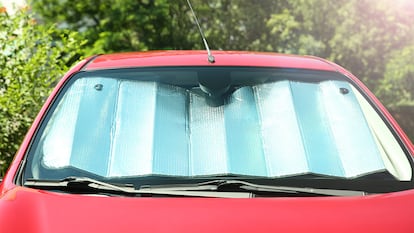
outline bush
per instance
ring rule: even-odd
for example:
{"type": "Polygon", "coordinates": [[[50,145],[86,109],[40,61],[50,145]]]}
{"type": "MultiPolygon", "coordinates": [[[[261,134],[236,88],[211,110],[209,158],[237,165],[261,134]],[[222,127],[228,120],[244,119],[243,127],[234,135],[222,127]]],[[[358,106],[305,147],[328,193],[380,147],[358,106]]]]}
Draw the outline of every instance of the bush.
{"type": "Polygon", "coordinates": [[[0,7],[0,124],[0,175],[4,174],[25,134],[44,101],[49,94],[54,84],[68,68],[71,64],[80,58],[81,51],[81,47],[85,42],[81,40],[76,32],[62,31],[53,26],[46,26],[38,24],[34,18],[27,9],[21,9],[17,11],[12,15],[8,14],[4,7],[0,7]]]}

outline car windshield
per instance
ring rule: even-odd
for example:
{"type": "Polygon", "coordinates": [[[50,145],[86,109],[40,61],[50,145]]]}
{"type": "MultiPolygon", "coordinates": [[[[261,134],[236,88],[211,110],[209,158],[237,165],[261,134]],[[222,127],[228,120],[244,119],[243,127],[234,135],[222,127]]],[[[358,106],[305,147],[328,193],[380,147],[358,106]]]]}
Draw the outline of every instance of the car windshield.
{"type": "Polygon", "coordinates": [[[161,68],[139,68],[87,71],[75,74],[58,94],[32,144],[24,174],[25,179],[57,179],[81,174],[105,179],[126,177],[138,179],[145,176],[158,176],[179,178],[241,176],[258,177],[273,179],[311,174],[321,176],[344,179],[352,179],[380,173],[401,181],[412,180],[412,169],[406,154],[392,133],[364,95],[345,76],[332,72],[292,69],[232,67],[165,67],[161,68]]]}

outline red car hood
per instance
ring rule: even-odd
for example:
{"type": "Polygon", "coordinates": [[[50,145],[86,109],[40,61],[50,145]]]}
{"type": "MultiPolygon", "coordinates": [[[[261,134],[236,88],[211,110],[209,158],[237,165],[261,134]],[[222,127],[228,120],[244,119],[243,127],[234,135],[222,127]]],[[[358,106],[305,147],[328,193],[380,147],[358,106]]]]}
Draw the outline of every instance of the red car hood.
{"type": "Polygon", "coordinates": [[[0,198],[0,226],[1,232],[23,232],[27,233],[36,232],[119,232],[125,233],[132,232],[175,232],[179,233],[194,232],[333,232],[414,232],[414,225],[412,221],[414,206],[414,191],[408,191],[388,194],[359,197],[264,198],[252,199],[198,198],[138,198],[93,196],[62,194],[17,187],[6,193],[0,198]]]}

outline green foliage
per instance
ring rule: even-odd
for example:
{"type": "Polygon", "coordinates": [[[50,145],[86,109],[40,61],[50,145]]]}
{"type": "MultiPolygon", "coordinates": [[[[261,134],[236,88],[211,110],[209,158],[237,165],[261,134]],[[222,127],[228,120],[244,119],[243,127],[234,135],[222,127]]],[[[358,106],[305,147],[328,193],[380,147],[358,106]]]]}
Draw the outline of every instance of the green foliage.
{"type": "Polygon", "coordinates": [[[162,1],[136,0],[132,1],[114,0],[92,0],[88,1],[76,0],[42,0],[40,1],[33,1],[33,8],[41,15],[43,19],[49,22],[57,22],[59,27],[82,32],[83,36],[89,40],[86,46],[89,49],[88,54],[93,54],[106,52],[140,50],[148,50],[149,46],[160,49],[166,48],[171,44],[168,32],[169,28],[169,15],[168,0],[162,1]]]}
{"type": "Polygon", "coordinates": [[[334,37],[328,42],[332,49],[332,53],[327,57],[352,71],[368,85],[376,93],[379,86],[380,81],[384,76],[386,66],[394,52],[401,49],[408,44],[408,40],[414,36],[414,29],[409,19],[414,17],[414,12],[410,11],[404,11],[403,7],[386,0],[379,0],[374,3],[368,0],[352,0],[345,3],[338,11],[339,19],[334,37]]]}
{"type": "Polygon", "coordinates": [[[76,32],[62,31],[57,31],[54,26],[48,27],[38,24],[34,18],[24,9],[19,10],[13,16],[6,13],[4,7],[0,14],[0,123],[0,175],[4,173],[7,166],[10,162],[20,143],[41,106],[57,79],[67,70],[70,64],[79,59],[80,49],[83,43],[79,40],[76,32]]]}
{"type": "Polygon", "coordinates": [[[378,92],[378,95],[387,106],[391,108],[397,108],[401,106],[409,106],[414,107],[414,62],[414,41],[411,46],[408,46],[401,49],[393,52],[389,61],[386,65],[385,69],[384,78],[381,80],[378,92]]]}

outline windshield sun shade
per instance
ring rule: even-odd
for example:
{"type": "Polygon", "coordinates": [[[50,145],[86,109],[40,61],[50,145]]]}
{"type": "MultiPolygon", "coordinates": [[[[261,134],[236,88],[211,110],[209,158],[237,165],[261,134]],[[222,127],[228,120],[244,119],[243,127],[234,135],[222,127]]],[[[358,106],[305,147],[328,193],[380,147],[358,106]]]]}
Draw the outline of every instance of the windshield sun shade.
{"type": "Polygon", "coordinates": [[[147,81],[122,80],[110,78],[98,78],[80,78],[73,83],[57,107],[44,131],[41,141],[42,164],[47,168],[54,169],[71,166],[106,177],[153,175],[180,176],[241,175],[268,177],[280,177],[312,173],[316,174],[349,178],[386,170],[378,146],[350,85],[343,81],[302,82],[285,80],[250,86],[240,87],[226,97],[224,105],[213,107],[207,104],[205,96],[199,90],[189,89],[147,81]]]}

